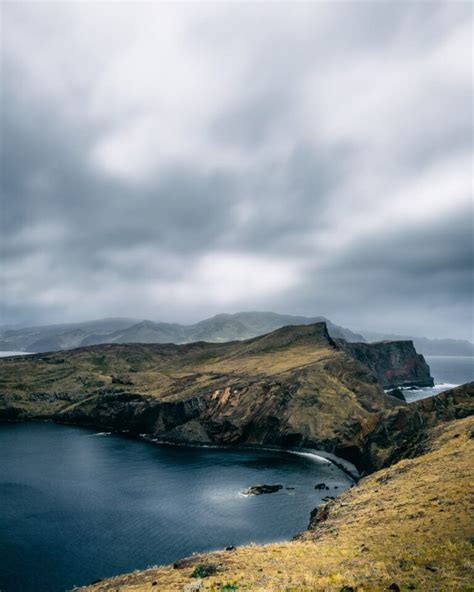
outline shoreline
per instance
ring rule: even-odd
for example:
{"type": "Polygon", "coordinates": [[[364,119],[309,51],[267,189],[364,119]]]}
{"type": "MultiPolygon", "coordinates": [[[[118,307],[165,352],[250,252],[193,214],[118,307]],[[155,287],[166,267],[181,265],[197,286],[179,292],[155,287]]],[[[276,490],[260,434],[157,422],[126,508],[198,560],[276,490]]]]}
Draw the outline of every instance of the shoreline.
{"type": "Polygon", "coordinates": [[[35,418],[24,418],[20,419],[3,419],[0,423],[21,423],[34,422],[51,423],[60,425],[89,428],[94,430],[101,429],[96,435],[108,435],[112,434],[122,436],[155,445],[187,447],[188,448],[207,448],[223,450],[229,449],[246,450],[264,450],[274,452],[280,452],[311,457],[315,460],[325,461],[337,467],[353,480],[354,484],[360,480],[361,474],[355,465],[331,453],[325,451],[303,447],[299,447],[285,448],[274,445],[258,444],[239,444],[227,445],[210,443],[206,444],[195,442],[176,442],[159,439],[144,433],[138,434],[128,429],[118,430],[111,427],[103,426],[99,426],[96,424],[81,424],[64,421],[56,421],[55,419],[35,418]]]}

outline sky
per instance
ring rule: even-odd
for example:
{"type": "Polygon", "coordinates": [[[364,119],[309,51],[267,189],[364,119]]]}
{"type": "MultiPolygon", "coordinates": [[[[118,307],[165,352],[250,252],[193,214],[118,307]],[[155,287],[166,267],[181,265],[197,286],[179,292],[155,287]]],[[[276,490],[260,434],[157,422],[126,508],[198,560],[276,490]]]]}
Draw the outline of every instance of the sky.
{"type": "Polygon", "coordinates": [[[0,324],[42,324],[121,316],[190,323],[220,312],[267,310],[289,314],[322,315],[350,328],[433,337],[473,338],[472,71],[473,10],[470,2],[186,3],[64,2],[4,2],[1,6],[1,314],[0,324]]]}

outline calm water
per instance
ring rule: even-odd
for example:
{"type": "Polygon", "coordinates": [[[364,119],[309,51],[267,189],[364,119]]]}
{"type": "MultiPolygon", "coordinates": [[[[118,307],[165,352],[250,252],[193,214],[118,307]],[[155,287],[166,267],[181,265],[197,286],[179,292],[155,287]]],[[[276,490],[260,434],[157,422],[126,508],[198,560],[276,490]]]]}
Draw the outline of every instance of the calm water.
{"type": "Polygon", "coordinates": [[[283,452],[224,450],[159,446],[114,435],[99,435],[92,430],[42,423],[0,424],[0,589],[4,592],[55,592],[91,582],[96,579],[156,564],[167,563],[196,551],[205,551],[229,545],[287,539],[307,526],[310,512],[325,495],[335,495],[351,484],[349,478],[332,464],[283,452]],[[245,497],[239,494],[247,486],[260,483],[279,483],[295,489],[257,497],[245,497]],[[330,490],[321,492],[313,488],[320,480],[330,485],[330,490]]]}

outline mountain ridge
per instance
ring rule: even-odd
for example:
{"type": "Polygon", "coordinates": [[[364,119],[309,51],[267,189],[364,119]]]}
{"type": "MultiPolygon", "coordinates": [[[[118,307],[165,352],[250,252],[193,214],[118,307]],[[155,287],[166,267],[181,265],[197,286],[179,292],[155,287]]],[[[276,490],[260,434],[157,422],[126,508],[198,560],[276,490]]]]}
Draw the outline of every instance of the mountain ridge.
{"type": "Polygon", "coordinates": [[[270,312],[249,311],[232,314],[222,313],[190,325],[123,318],[100,319],[83,323],[63,324],[0,330],[0,350],[40,352],[53,351],[103,343],[190,343],[198,341],[221,342],[247,339],[270,332],[284,326],[310,324],[321,321],[326,322],[332,337],[353,341],[364,341],[363,336],[341,327],[322,317],[307,317],[281,314],[270,312]]]}
{"type": "Polygon", "coordinates": [[[0,350],[39,352],[59,350],[102,343],[189,343],[198,341],[222,342],[246,339],[267,333],[286,325],[300,325],[323,321],[327,323],[329,332],[332,337],[350,342],[413,341],[418,352],[424,355],[447,355],[474,356],[474,344],[466,340],[444,339],[435,339],[366,331],[355,332],[347,328],[340,326],[321,316],[308,317],[295,315],[287,315],[266,311],[248,311],[235,313],[222,313],[192,324],[171,323],[123,317],[114,317],[75,323],[15,328],[9,327],[0,327],[0,350]]]}

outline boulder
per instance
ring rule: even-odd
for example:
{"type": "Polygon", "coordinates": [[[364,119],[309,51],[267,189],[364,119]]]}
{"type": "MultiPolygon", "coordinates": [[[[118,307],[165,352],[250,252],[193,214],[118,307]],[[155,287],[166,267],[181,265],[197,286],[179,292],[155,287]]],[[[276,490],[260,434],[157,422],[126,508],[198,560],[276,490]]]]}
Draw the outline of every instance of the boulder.
{"type": "Polygon", "coordinates": [[[280,484],[272,485],[263,484],[261,485],[255,485],[248,488],[241,493],[248,496],[255,495],[259,495],[273,493],[279,491],[284,487],[280,484]]]}

